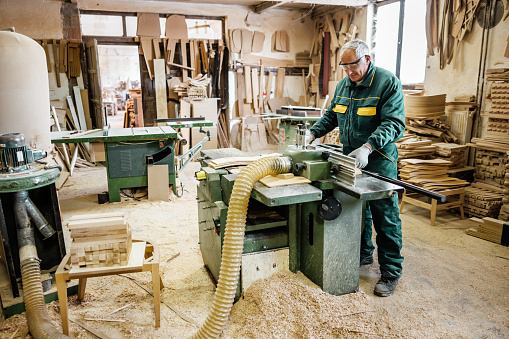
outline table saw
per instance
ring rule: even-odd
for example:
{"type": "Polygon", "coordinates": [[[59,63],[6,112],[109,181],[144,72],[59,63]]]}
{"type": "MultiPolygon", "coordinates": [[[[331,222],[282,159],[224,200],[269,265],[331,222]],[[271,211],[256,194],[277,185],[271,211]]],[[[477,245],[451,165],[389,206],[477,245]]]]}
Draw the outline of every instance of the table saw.
{"type": "MultiPolygon", "coordinates": [[[[168,121],[166,126],[123,128],[108,128],[83,132],[73,131],[51,132],[51,143],[100,143],[104,144],[107,171],[109,202],[120,202],[120,190],[124,188],[143,187],[148,186],[147,171],[147,165],[168,165],[168,172],[169,184],[173,186],[173,190],[176,194],[178,171],[183,169],[192,157],[198,152],[205,141],[210,139],[210,135],[205,136],[201,143],[193,147],[182,156],[177,157],[175,153],[175,147],[177,140],[183,140],[174,128],[187,128],[207,126],[213,126],[212,122],[205,120],[196,120],[190,121],[168,121]]],[[[71,166],[75,163],[78,149],[76,145],[71,166]]]]}

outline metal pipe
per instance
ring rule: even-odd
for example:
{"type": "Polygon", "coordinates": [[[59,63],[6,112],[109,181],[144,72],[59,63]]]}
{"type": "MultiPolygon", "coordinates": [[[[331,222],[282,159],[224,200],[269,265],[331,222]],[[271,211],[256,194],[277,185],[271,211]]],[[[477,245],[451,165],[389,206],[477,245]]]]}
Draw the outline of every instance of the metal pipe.
{"type": "Polygon", "coordinates": [[[381,180],[397,185],[401,186],[409,190],[434,199],[440,200],[441,203],[446,202],[447,197],[441,194],[413,185],[403,181],[391,178],[372,172],[362,169],[361,172],[381,180]]]}
{"type": "Polygon", "coordinates": [[[19,201],[19,205],[21,205],[23,209],[25,209],[28,214],[28,217],[32,220],[43,236],[44,241],[45,240],[55,234],[55,232],[51,225],[47,221],[38,208],[32,202],[28,195],[28,191],[21,191],[16,193],[16,196],[19,201]]]}

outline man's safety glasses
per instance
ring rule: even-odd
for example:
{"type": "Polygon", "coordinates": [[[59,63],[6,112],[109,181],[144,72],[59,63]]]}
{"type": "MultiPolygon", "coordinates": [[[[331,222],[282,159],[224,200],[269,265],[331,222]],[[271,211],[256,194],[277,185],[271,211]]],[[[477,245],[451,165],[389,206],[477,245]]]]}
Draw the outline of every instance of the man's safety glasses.
{"type": "Polygon", "coordinates": [[[351,63],[348,63],[344,64],[340,62],[339,65],[342,69],[346,70],[347,69],[353,70],[357,68],[358,67],[360,62],[363,58],[367,56],[368,55],[364,55],[356,61],[351,63]]]}

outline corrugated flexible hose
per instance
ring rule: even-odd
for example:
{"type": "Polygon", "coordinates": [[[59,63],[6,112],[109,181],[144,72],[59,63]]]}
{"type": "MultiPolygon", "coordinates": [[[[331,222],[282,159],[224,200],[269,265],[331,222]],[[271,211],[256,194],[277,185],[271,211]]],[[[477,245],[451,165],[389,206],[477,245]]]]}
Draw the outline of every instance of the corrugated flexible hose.
{"type": "Polygon", "coordinates": [[[38,260],[27,260],[21,264],[21,269],[24,300],[26,312],[26,316],[30,332],[33,338],[39,339],[54,338],[71,338],[58,331],[54,325],[52,324],[46,309],[41,281],[40,265],[38,260]]]}
{"type": "Polygon", "coordinates": [[[246,219],[249,200],[254,184],[265,176],[289,172],[292,168],[292,162],[290,157],[269,157],[263,158],[245,167],[236,177],[231,196],[228,211],[223,246],[219,279],[214,298],[212,308],[204,323],[192,338],[194,339],[217,338],[220,334],[228,319],[233,303],[238,283],[240,269],[243,250],[246,219]]]}
{"type": "Polygon", "coordinates": [[[57,338],[71,338],[59,332],[51,322],[48,314],[46,308],[41,280],[40,263],[37,253],[34,236],[27,209],[27,203],[28,191],[14,192],[13,202],[17,229],[17,236],[19,249],[20,267],[22,277],[23,293],[27,320],[29,329],[32,337],[36,339],[57,338]]]}

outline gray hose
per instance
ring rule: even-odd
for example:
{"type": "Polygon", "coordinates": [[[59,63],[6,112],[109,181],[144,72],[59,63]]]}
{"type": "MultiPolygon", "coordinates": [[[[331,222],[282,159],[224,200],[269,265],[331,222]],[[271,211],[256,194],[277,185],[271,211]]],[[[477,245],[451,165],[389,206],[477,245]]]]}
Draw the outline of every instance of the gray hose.
{"type": "Polygon", "coordinates": [[[40,262],[35,245],[33,230],[30,225],[30,220],[28,214],[26,200],[27,202],[28,191],[14,192],[14,209],[17,228],[17,235],[18,241],[24,300],[27,320],[29,329],[32,337],[36,339],[57,338],[70,338],[57,330],[52,323],[47,312],[43,294],[43,290],[41,281],[40,262]]]}

